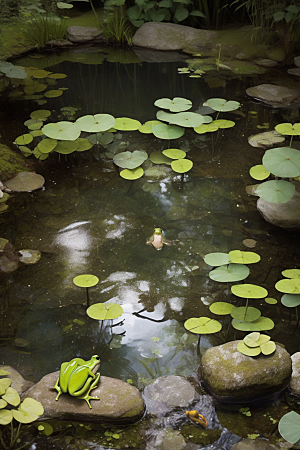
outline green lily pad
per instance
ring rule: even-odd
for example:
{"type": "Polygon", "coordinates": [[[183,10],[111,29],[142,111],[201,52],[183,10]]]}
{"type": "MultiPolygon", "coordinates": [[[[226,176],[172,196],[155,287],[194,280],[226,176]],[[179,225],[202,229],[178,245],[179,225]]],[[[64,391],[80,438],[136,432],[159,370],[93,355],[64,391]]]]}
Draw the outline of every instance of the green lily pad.
{"type": "Polygon", "coordinates": [[[18,251],[21,255],[21,257],[19,257],[19,261],[25,264],[34,264],[38,262],[40,260],[41,256],[41,252],[37,250],[27,249],[22,249],[18,251]]]}
{"type": "Polygon", "coordinates": [[[189,100],[184,98],[176,97],[172,100],[168,98],[163,98],[159,99],[154,102],[154,105],[160,108],[167,109],[171,111],[172,112],[180,112],[189,110],[192,106],[192,102],[189,100]]]}
{"type": "MultiPolygon", "coordinates": [[[[52,79],[62,79],[67,77],[67,75],[62,73],[51,73],[53,74],[49,75],[49,78],[52,79]]],[[[72,5],[71,6],[72,8],[72,5]]]]}
{"type": "Polygon", "coordinates": [[[8,410],[1,410],[0,413],[0,425],[7,425],[12,422],[13,418],[13,416],[12,411],[8,410]]]}
{"type": "Polygon", "coordinates": [[[44,413],[44,409],[41,403],[32,398],[25,398],[24,400],[19,407],[19,410],[25,411],[29,414],[33,414],[39,416],[43,415],[44,413]]]}
{"type": "Polygon", "coordinates": [[[88,150],[92,148],[94,144],[87,139],[85,138],[77,138],[75,142],[79,145],[78,146],[76,149],[77,152],[82,152],[88,150]]]}
{"type": "Polygon", "coordinates": [[[203,134],[209,132],[214,132],[218,130],[218,126],[213,124],[213,122],[209,123],[204,123],[198,127],[196,127],[195,126],[194,131],[199,134],[203,134]]]}
{"type": "Polygon", "coordinates": [[[218,266],[225,265],[230,263],[230,257],[228,253],[214,252],[216,253],[210,253],[205,255],[204,258],[205,263],[211,266],[218,266]]]}
{"type": "Polygon", "coordinates": [[[141,165],[148,157],[147,152],[143,151],[136,150],[132,152],[127,151],[120,153],[114,156],[113,160],[116,165],[122,168],[129,169],[135,169],[141,165]]]}
{"type": "Polygon", "coordinates": [[[37,146],[40,152],[43,153],[49,153],[53,150],[54,150],[57,145],[58,141],[55,139],[46,138],[39,142],[39,143],[37,146]]]}
{"type": "Polygon", "coordinates": [[[273,353],[276,349],[276,345],[275,342],[271,341],[269,341],[260,345],[261,350],[264,355],[269,355],[273,353]]]}
{"type": "Polygon", "coordinates": [[[115,126],[116,120],[112,115],[108,114],[97,114],[95,115],[89,115],[83,116],[76,120],[75,122],[82,131],[95,133],[102,132],[106,131],[115,126]]]}
{"type": "Polygon", "coordinates": [[[269,336],[260,334],[259,332],[254,332],[249,334],[243,339],[243,340],[245,344],[249,347],[256,347],[261,345],[269,341],[270,341],[271,338],[269,336]]]}
{"type": "Polygon", "coordinates": [[[185,173],[189,171],[193,167],[193,163],[191,160],[183,159],[180,159],[172,161],[171,166],[174,172],[179,173],[185,173]]]}
{"type": "Polygon", "coordinates": [[[289,294],[300,294],[300,278],[295,278],[291,279],[283,279],[279,281],[275,284],[275,288],[280,292],[286,293],[289,294]]]}
{"type": "Polygon", "coordinates": [[[159,125],[152,126],[152,131],[154,135],[158,138],[163,139],[177,139],[184,135],[185,130],[181,127],[174,125],[163,124],[159,124],[159,125]]]}
{"type": "Polygon", "coordinates": [[[300,151],[289,147],[282,147],[278,148],[272,149],[266,151],[263,157],[262,162],[265,168],[269,171],[276,176],[284,178],[289,178],[296,177],[300,175],[300,151]]]}
{"type": "Polygon", "coordinates": [[[28,133],[29,134],[24,134],[20,136],[19,136],[15,139],[15,143],[18,145],[27,145],[33,141],[33,137],[32,135],[28,133]]]}
{"type": "Polygon", "coordinates": [[[296,307],[300,305],[300,294],[284,294],[281,299],[281,302],[284,306],[289,307],[296,307]]]}
{"type": "Polygon", "coordinates": [[[198,318],[191,318],[185,321],[184,326],[187,330],[193,333],[198,334],[210,334],[215,333],[221,330],[222,326],[220,322],[216,320],[208,318],[209,317],[200,317],[198,318]]]}
{"type": "Polygon", "coordinates": [[[9,378],[2,378],[4,379],[0,379],[0,396],[2,396],[6,391],[11,384],[11,379],[9,378]]]}
{"type": "Polygon", "coordinates": [[[135,180],[142,177],[144,173],[144,172],[143,168],[139,167],[138,167],[134,169],[125,169],[120,172],[120,176],[125,179],[130,180],[135,180]]]}
{"type": "Polygon", "coordinates": [[[63,90],[61,89],[58,89],[54,90],[50,90],[44,93],[44,96],[48,98],[55,98],[61,96],[63,94],[63,90]]]}
{"type": "Polygon", "coordinates": [[[276,131],[272,130],[274,131],[269,131],[250,136],[248,140],[248,143],[252,146],[258,148],[263,148],[270,147],[275,144],[281,143],[285,141],[285,139],[281,134],[276,131]]]}
{"type": "MultiPolygon", "coordinates": [[[[0,400],[0,409],[2,409],[6,407],[7,406],[7,402],[5,400],[1,399],[0,400]]],[[[1,425],[1,421],[0,423],[1,425]]]]}
{"type": "Polygon", "coordinates": [[[37,79],[44,78],[45,78],[49,76],[52,72],[51,72],[44,70],[40,69],[42,70],[33,70],[31,74],[32,77],[35,78],[39,78],[37,79]]]}
{"type": "Polygon", "coordinates": [[[225,129],[234,127],[235,123],[236,122],[229,120],[219,119],[211,122],[211,126],[212,125],[216,126],[221,129],[225,129]]]}
{"type": "Polygon", "coordinates": [[[276,299],[268,297],[269,298],[265,298],[264,301],[268,304],[277,304],[278,302],[276,299]]]}
{"type": "Polygon", "coordinates": [[[252,307],[239,307],[234,309],[231,313],[232,318],[248,322],[252,322],[256,320],[261,316],[261,312],[256,308],[252,307]]]}
{"type": "Polygon", "coordinates": [[[296,135],[300,135],[300,123],[296,123],[293,125],[290,123],[282,123],[275,126],[275,130],[279,133],[283,135],[290,135],[288,136],[296,135]]]}
{"type": "Polygon", "coordinates": [[[77,140],[73,141],[59,141],[55,148],[55,152],[62,154],[68,154],[72,153],[77,150],[77,149],[79,146],[79,144],[77,140]]]}
{"type": "Polygon", "coordinates": [[[88,274],[83,274],[73,278],[73,282],[76,286],[81,287],[90,287],[94,286],[99,282],[99,278],[94,275],[88,274]]]}
{"type": "Polygon", "coordinates": [[[208,106],[214,110],[216,111],[225,112],[233,111],[239,108],[240,107],[240,103],[236,101],[228,101],[224,99],[218,98],[212,98],[203,103],[203,106],[208,106]]]}
{"type": "Polygon", "coordinates": [[[291,411],[283,416],[279,422],[278,427],[278,429],[281,435],[284,439],[292,444],[295,444],[300,445],[300,415],[294,411],[291,411]]]}
{"type": "Polygon", "coordinates": [[[115,125],[112,126],[117,130],[126,131],[133,131],[137,130],[141,127],[141,123],[137,120],[125,117],[120,117],[122,118],[118,118],[114,119],[116,120],[115,125]]]}
{"type": "Polygon", "coordinates": [[[153,121],[148,121],[139,128],[138,131],[144,134],[152,134],[152,126],[157,125],[161,123],[159,120],[151,120],[153,121]]]}
{"type": "Polygon", "coordinates": [[[190,128],[198,127],[202,124],[204,123],[204,119],[202,115],[196,113],[190,112],[183,112],[174,114],[165,112],[166,111],[158,111],[157,114],[157,119],[161,121],[165,121],[170,123],[176,125],[184,127],[192,127],[190,128]]]}
{"type": "Polygon", "coordinates": [[[269,177],[270,173],[261,163],[260,165],[256,165],[251,167],[249,172],[252,178],[256,179],[257,180],[263,180],[269,177]]]}
{"type": "Polygon", "coordinates": [[[171,165],[172,159],[169,158],[159,151],[155,151],[151,153],[150,158],[151,162],[155,164],[166,164],[171,165]]]}
{"type": "Polygon", "coordinates": [[[18,406],[20,402],[20,398],[19,395],[16,390],[10,387],[8,387],[5,393],[2,397],[7,403],[14,406],[18,406]]]}
{"type": "Polygon", "coordinates": [[[185,158],[186,154],[186,152],[182,150],[178,149],[166,149],[162,151],[163,155],[171,159],[180,159],[185,158]]]}
{"type": "Polygon", "coordinates": [[[240,331],[265,331],[270,330],[274,328],[274,322],[270,319],[266,317],[260,316],[258,319],[253,322],[249,322],[243,321],[237,319],[233,319],[231,323],[233,327],[234,328],[240,331]]]}
{"type": "Polygon", "coordinates": [[[30,133],[33,137],[42,136],[45,134],[39,129],[40,130],[34,130],[30,131],[30,133]]]}
{"type": "Polygon", "coordinates": [[[261,352],[261,351],[260,347],[251,348],[246,345],[243,341],[240,341],[237,346],[238,351],[243,354],[247,356],[258,356],[261,352]]]}
{"type": "Polygon", "coordinates": [[[91,305],[87,310],[87,315],[93,319],[98,320],[109,320],[115,319],[119,317],[123,314],[123,309],[119,304],[109,303],[98,303],[91,305]]]}
{"type": "Polygon", "coordinates": [[[257,253],[253,252],[247,252],[238,250],[234,250],[229,252],[230,259],[232,263],[241,264],[249,264],[259,262],[261,258],[260,257],[257,253]]]}
{"type": "Polygon", "coordinates": [[[30,192],[37,189],[41,188],[44,184],[45,180],[42,176],[33,172],[20,172],[13,178],[5,182],[6,187],[9,189],[16,192],[30,192]]]}
{"type": "Polygon", "coordinates": [[[300,278],[300,269],[287,269],[283,271],[282,270],[282,275],[288,278],[300,278]]]}
{"type": "Polygon", "coordinates": [[[81,131],[77,124],[72,122],[64,121],[60,121],[62,122],[52,123],[46,124],[42,129],[43,133],[48,137],[53,139],[68,140],[73,141],[77,139],[80,135],[81,131]]]}
{"type": "Polygon", "coordinates": [[[256,299],[265,297],[268,295],[268,291],[264,288],[260,286],[251,284],[241,284],[239,285],[235,285],[231,287],[231,292],[235,295],[239,297],[246,298],[256,298],[256,299]]]}
{"type": "Polygon", "coordinates": [[[225,302],[215,302],[210,305],[209,310],[213,313],[219,315],[226,315],[231,314],[231,313],[235,308],[235,306],[229,303],[225,302]]]}
{"type": "Polygon", "coordinates": [[[271,203],[283,203],[288,201],[294,196],[295,190],[295,186],[291,183],[287,181],[283,180],[270,180],[263,183],[257,186],[256,191],[255,191],[258,196],[264,200],[271,203]]]}
{"type": "Polygon", "coordinates": [[[209,276],[212,280],[220,282],[233,282],[242,280],[246,278],[249,274],[250,270],[246,265],[240,264],[232,264],[232,263],[227,265],[223,265],[214,269],[210,271],[209,276]]]}

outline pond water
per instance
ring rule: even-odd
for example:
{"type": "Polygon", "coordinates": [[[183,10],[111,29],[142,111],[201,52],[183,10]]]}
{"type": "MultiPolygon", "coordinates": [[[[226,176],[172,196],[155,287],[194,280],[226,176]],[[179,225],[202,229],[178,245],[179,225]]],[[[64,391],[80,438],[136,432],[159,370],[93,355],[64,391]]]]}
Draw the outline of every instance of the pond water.
{"type": "MultiPolygon", "coordinates": [[[[220,116],[237,122],[235,127],[200,136],[190,130],[172,146],[186,150],[195,166],[184,178],[165,166],[158,176],[146,176],[133,182],[123,180],[103,147],[96,146],[89,151],[59,159],[55,153],[35,170],[46,178],[45,189],[26,194],[21,192],[13,197],[8,212],[0,216],[0,236],[9,240],[16,249],[28,248],[41,250],[43,256],[37,264],[25,266],[6,276],[2,286],[1,327],[1,363],[8,364],[20,371],[24,377],[36,382],[44,375],[59,369],[61,363],[78,356],[88,359],[94,354],[100,354],[102,375],[128,380],[140,388],[156,377],[172,374],[188,376],[197,370],[201,356],[208,348],[246,335],[233,329],[227,316],[216,317],[208,309],[211,302],[229,299],[229,286],[210,280],[208,274],[211,268],[203,262],[204,255],[211,252],[228,252],[235,249],[247,250],[242,241],[248,238],[256,240],[255,250],[261,257],[261,262],[252,265],[247,282],[264,286],[279,303],[271,306],[262,300],[253,301],[263,315],[272,318],[276,327],[268,332],[272,339],[282,343],[290,354],[299,351],[300,330],[295,330],[295,314],[280,304],[280,295],[274,287],[284,269],[300,267],[299,234],[279,229],[264,221],[256,209],[256,197],[249,197],[244,188],[254,182],[248,172],[251,166],[260,163],[264,150],[251,147],[247,141],[248,137],[261,131],[257,125],[272,129],[278,123],[291,120],[299,112],[291,109],[275,110],[254,102],[245,96],[245,90],[250,86],[264,82],[280,83],[285,76],[280,70],[247,76],[214,70],[199,78],[189,78],[187,74],[178,75],[178,68],[187,66],[185,62],[147,63],[140,61],[133,53],[119,50],[108,54],[96,49],[90,53],[63,52],[40,59],[23,58],[17,63],[28,67],[32,66],[67,74],[67,78],[55,81],[57,87],[68,87],[59,98],[50,98],[40,107],[35,101],[21,97],[2,103],[0,131],[2,142],[10,146],[18,135],[26,132],[23,122],[28,119],[31,112],[39,108],[51,110],[51,120],[73,120],[85,114],[108,113],[118,117],[130,117],[141,121],[154,120],[157,109],[153,102],[160,97],[182,97],[192,100],[194,112],[209,98],[218,97],[241,102],[241,109],[220,116]],[[122,305],[124,314],[113,322],[100,323],[86,316],[86,292],[72,283],[74,277],[84,273],[95,274],[100,282],[89,290],[90,303],[110,301],[122,305]],[[225,325],[219,334],[202,336],[198,349],[197,336],[186,331],[183,325],[188,318],[201,316],[217,318],[225,325]],[[155,227],[161,227],[171,244],[160,251],[145,243],[155,227]],[[66,107],[73,107],[75,112],[62,111],[66,107]]],[[[144,150],[149,153],[168,147],[168,143],[149,135],[129,131],[119,133],[115,142],[128,150],[144,150]]],[[[252,430],[263,435],[262,425],[256,422],[252,430]]],[[[244,301],[232,298],[233,304],[242,305],[244,301]]],[[[245,432],[232,429],[239,436],[246,437],[245,432]]]]}

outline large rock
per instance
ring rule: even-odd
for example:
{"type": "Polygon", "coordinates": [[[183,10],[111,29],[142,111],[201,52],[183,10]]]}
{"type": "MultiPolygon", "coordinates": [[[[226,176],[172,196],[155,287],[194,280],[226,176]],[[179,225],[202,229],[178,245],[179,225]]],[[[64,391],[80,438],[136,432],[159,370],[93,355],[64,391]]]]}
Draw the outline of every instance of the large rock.
{"type": "Polygon", "coordinates": [[[287,87],[269,84],[263,84],[257,86],[251,87],[246,90],[246,93],[252,98],[260,100],[269,105],[273,107],[284,107],[300,103],[300,90],[296,89],[291,89],[287,87]]]}
{"type": "Polygon", "coordinates": [[[300,194],[296,191],[291,200],[284,203],[271,203],[264,200],[260,198],[257,202],[257,208],[260,213],[266,221],[276,226],[290,230],[299,229],[300,227],[300,194]]]}
{"type": "Polygon", "coordinates": [[[291,358],[292,360],[292,374],[290,383],[290,387],[293,393],[298,396],[300,397],[300,352],[296,352],[298,353],[293,354],[291,358]]]}
{"type": "Polygon", "coordinates": [[[121,380],[103,376],[100,377],[100,384],[96,389],[92,390],[90,395],[94,396],[98,396],[101,400],[90,400],[92,409],[89,408],[87,402],[67,394],[62,394],[57,402],[55,399],[58,391],[52,389],[59,375],[59,371],[44,376],[40,381],[25,393],[25,397],[30,397],[40,402],[44,408],[44,412],[43,419],[51,419],[77,421],[102,422],[116,423],[121,424],[123,423],[134,422],[140,419],[144,411],[144,403],[138,389],[121,380]]]}
{"type": "Polygon", "coordinates": [[[4,376],[10,378],[12,383],[11,386],[13,388],[21,395],[33,385],[34,383],[30,381],[25,380],[20,374],[19,372],[12,367],[7,365],[1,365],[0,368],[2,370],[9,372],[9,374],[4,376]]]}
{"type": "Polygon", "coordinates": [[[212,48],[212,42],[218,37],[218,33],[214,31],[196,29],[194,28],[176,24],[156,22],[147,22],[142,25],[135,34],[133,38],[133,45],[143,47],[159,50],[181,50],[190,46],[193,46],[199,49],[212,48]]]}
{"type": "Polygon", "coordinates": [[[253,439],[247,438],[242,440],[236,444],[232,447],[232,450],[277,450],[281,448],[280,446],[275,446],[277,445],[272,444],[265,439],[261,439],[259,438],[253,439]]]}
{"type": "Polygon", "coordinates": [[[103,38],[101,32],[98,28],[91,28],[79,26],[71,26],[67,28],[68,37],[69,41],[80,44],[81,43],[90,42],[88,41],[98,42],[102,42],[103,38]]]}
{"type": "Polygon", "coordinates": [[[208,349],[202,358],[201,371],[203,383],[212,394],[222,401],[249,401],[264,397],[280,391],[288,385],[292,371],[292,364],[291,357],[285,349],[277,345],[276,350],[273,354],[268,356],[260,355],[254,358],[244,355],[237,350],[237,345],[239,341],[233,341],[228,343],[208,349]]]}

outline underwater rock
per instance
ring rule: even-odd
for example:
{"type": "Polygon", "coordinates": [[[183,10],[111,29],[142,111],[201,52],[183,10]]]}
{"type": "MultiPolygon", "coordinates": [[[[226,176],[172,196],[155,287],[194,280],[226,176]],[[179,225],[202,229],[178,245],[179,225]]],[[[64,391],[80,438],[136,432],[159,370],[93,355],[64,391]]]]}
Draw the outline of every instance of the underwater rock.
{"type": "Polygon", "coordinates": [[[277,345],[276,350],[272,355],[266,356],[262,354],[254,358],[249,356],[244,355],[237,350],[237,345],[239,341],[233,341],[222,345],[210,348],[204,354],[200,368],[201,376],[204,386],[220,401],[234,402],[241,401],[250,401],[270,395],[281,391],[288,385],[292,371],[292,364],[291,357],[285,349],[277,345]]]}
{"type": "Polygon", "coordinates": [[[99,423],[123,424],[136,422],[142,417],[144,410],[144,402],[138,389],[123,381],[118,379],[107,377],[101,375],[98,387],[91,391],[91,395],[99,397],[101,400],[90,400],[92,409],[89,408],[87,402],[67,394],[62,394],[58,401],[55,400],[57,393],[53,388],[59,376],[59,371],[48,374],[45,376],[36,384],[25,393],[25,397],[30,397],[41,402],[44,408],[44,412],[43,419],[49,419],[79,421],[85,421],[99,423]]]}
{"type": "Polygon", "coordinates": [[[300,56],[296,56],[295,58],[294,56],[294,63],[296,67],[300,67],[300,56]]]}
{"type": "Polygon", "coordinates": [[[196,46],[203,51],[204,48],[212,48],[212,41],[218,37],[218,33],[214,31],[199,29],[172,23],[152,22],[146,22],[138,29],[133,38],[133,45],[136,46],[150,48],[158,50],[180,50],[188,47],[192,45],[196,46]]]}
{"type": "Polygon", "coordinates": [[[171,375],[157,378],[151,383],[146,386],[144,392],[144,398],[148,412],[155,414],[164,414],[176,407],[186,407],[195,400],[198,396],[194,388],[185,378],[178,376],[171,375]]]}
{"type": "Polygon", "coordinates": [[[278,62],[274,60],[270,59],[259,59],[254,61],[257,65],[265,67],[274,67],[278,66],[278,62]]]}
{"type": "Polygon", "coordinates": [[[232,447],[232,450],[277,450],[282,447],[271,444],[266,439],[262,439],[258,438],[254,439],[247,438],[242,440],[236,444],[232,447]]]}
{"type": "Polygon", "coordinates": [[[290,383],[290,387],[293,393],[294,394],[300,397],[300,352],[297,352],[291,356],[292,362],[292,374],[290,383]]]}
{"type": "Polygon", "coordinates": [[[160,51],[147,48],[143,48],[139,47],[140,48],[133,48],[134,53],[138,56],[137,57],[143,61],[150,63],[166,62],[170,62],[185,61],[186,59],[186,55],[184,55],[178,52],[170,51],[171,52],[164,51],[160,51]]]}
{"type": "Polygon", "coordinates": [[[300,68],[296,67],[298,68],[294,68],[288,69],[288,71],[287,72],[292,75],[299,76],[300,76],[300,68]]]}
{"type": "Polygon", "coordinates": [[[20,395],[29,389],[34,383],[30,381],[25,380],[20,374],[19,372],[12,367],[7,365],[1,365],[0,368],[2,370],[9,372],[8,376],[11,380],[12,382],[11,387],[15,389],[19,394],[20,395]]]}
{"type": "Polygon", "coordinates": [[[70,41],[77,44],[84,43],[89,41],[98,42],[103,42],[103,37],[99,28],[91,28],[79,26],[69,26],[67,30],[69,42],[70,41]]]}
{"type": "Polygon", "coordinates": [[[300,90],[296,89],[291,89],[287,87],[269,84],[264,84],[247,88],[246,93],[252,98],[260,100],[269,105],[273,107],[285,107],[296,104],[300,103],[300,90]]]}
{"type": "Polygon", "coordinates": [[[186,444],[184,439],[180,432],[172,429],[166,429],[158,432],[154,439],[147,444],[147,450],[181,450],[185,448],[186,444]]]}
{"type": "Polygon", "coordinates": [[[289,230],[295,230],[300,228],[300,194],[296,191],[294,195],[289,201],[282,203],[271,203],[264,200],[260,198],[257,202],[257,208],[260,213],[265,220],[273,225],[289,230]]]}

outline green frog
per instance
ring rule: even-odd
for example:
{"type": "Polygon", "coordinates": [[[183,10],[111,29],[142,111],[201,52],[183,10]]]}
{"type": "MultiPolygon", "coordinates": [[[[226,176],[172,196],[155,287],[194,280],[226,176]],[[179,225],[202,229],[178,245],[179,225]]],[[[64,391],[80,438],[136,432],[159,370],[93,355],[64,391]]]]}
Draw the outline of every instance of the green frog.
{"type": "Polygon", "coordinates": [[[149,240],[148,239],[147,244],[151,245],[158,250],[160,250],[162,249],[164,245],[171,245],[171,242],[170,242],[166,240],[162,230],[161,228],[154,228],[154,230],[153,234],[149,240]]]}
{"type": "Polygon", "coordinates": [[[93,397],[89,395],[91,390],[97,386],[100,377],[100,373],[95,374],[92,370],[96,368],[100,365],[100,359],[98,355],[94,355],[88,362],[80,358],[75,358],[68,362],[61,363],[60,374],[53,389],[57,389],[58,394],[56,398],[57,401],[62,393],[68,393],[73,396],[86,400],[91,409],[90,399],[100,399],[97,397],[93,397]]]}

